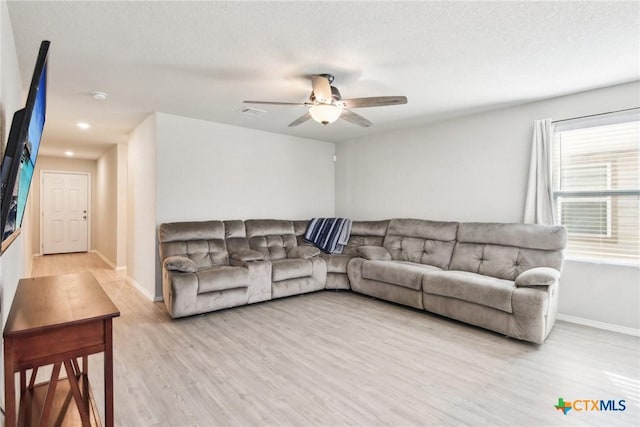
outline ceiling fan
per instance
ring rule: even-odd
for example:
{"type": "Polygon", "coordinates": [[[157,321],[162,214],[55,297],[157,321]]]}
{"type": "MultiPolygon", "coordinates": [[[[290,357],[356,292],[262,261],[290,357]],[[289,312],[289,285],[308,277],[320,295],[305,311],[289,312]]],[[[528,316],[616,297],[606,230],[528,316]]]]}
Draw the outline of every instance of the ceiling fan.
{"type": "Polygon", "coordinates": [[[327,74],[311,75],[312,85],[312,91],[308,102],[291,102],[247,101],[243,103],[256,104],[281,105],[295,105],[309,107],[308,112],[292,122],[288,127],[293,127],[312,119],[324,125],[334,122],[339,118],[362,127],[369,127],[373,123],[362,116],[351,111],[350,108],[363,108],[406,104],[408,99],[404,96],[389,96],[343,99],[338,89],[330,84],[335,80],[333,75],[327,74]]]}

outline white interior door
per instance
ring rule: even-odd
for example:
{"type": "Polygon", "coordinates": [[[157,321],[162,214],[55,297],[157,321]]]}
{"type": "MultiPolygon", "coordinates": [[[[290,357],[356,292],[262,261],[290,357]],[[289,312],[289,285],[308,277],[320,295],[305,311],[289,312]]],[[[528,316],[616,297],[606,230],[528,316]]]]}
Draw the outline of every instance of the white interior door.
{"type": "Polygon", "coordinates": [[[43,172],[42,193],[42,200],[43,254],[82,252],[88,252],[88,174],[83,174],[48,172],[43,172]]]}

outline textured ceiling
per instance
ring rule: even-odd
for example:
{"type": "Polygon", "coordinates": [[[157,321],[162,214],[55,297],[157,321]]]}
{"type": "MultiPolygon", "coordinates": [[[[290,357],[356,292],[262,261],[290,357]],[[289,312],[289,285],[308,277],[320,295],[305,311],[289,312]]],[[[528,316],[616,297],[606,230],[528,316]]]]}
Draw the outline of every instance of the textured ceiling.
{"type": "Polygon", "coordinates": [[[127,141],[127,135],[146,115],[157,111],[320,140],[339,141],[513,103],[520,103],[640,79],[640,2],[229,2],[8,2],[24,88],[28,85],[40,40],[50,39],[49,103],[43,153],[54,154],[71,147],[82,157],[96,158],[110,144],[127,141]],[[258,106],[268,113],[256,117],[238,113],[244,99],[304,102],[310,94],[309,74],[332,73],[344,98],[405,94],[409,101],[407,105],[356,110],[375,124],[366,130],[342,121],[325,127],[312,121],[292,129],[286,125],[305,112],[302,106],[258,106]],[[89,94],[95,90],[109,93],[107,102],[95,102],[89,94]],[[74,125],[81,120],[94,126],[83,132],[74,125]]]}

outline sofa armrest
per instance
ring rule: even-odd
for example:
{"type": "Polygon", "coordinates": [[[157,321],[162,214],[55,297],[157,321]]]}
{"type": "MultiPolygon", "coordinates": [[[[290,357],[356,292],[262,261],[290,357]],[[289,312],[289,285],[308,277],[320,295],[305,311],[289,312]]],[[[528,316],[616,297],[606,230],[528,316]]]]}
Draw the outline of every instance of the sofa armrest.
{"type": "Polygon", "coordinates": [[[361,246],[357,248],[357,255],[368,260],[392,260],[390,253],[384,247],[378,246],[361,246]]]}
{"type": "Polygon", "coordinates": [[[560,272],[555,269],[547,267],[535,267],[521,273],[515,280],[516,286],[520,287],[543,286],[549,286],[554,284],[560,277],[560,272]]]}
{"type": "Polygon", "coordinates": [[[312,246],[296,246],[288,249],[287,254],[287,258],[292,258],[305,259],[312,258],[319,255],[321,251],[317,248],[312,246]]]}
{"type": "Polygon", "coordinates": [[[198,278],[196,273],[174,271],[163,268],[163,297],[169,313],[172,318],[177,318],[195,314],[197,310],[198,278]]]}
{"type": "Polygon", "coordinates": [[[264,260],[264,254],[258,251],[254,250],[245,250],[243,251],[235,252],[230,255],[231,259],[236,261],[245,262],[261,261],[264,260]]]}
{"type": "Polygon", "coordinates": [[[167,270],[180,272],[193,273],[197,271],[197,266],[194,261],[186,257],[182,256],[169,256],[163,260],[163,265],[167,270]]]}

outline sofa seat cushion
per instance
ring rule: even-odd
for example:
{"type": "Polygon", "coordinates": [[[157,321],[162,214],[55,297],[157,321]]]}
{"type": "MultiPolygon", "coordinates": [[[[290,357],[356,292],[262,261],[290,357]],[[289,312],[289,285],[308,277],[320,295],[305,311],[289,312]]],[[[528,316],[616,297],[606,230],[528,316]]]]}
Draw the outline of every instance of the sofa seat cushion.
{"type": "Polygon", "coordinates": [[[318,248],[311,246],[305,245],[297,246],[287,249],[287,258],[291,258],[304,259],[312,258],[319,255],[322,252],[318,248]]]}
{"type": "Polygon", "coordinates": [[[497,309],[505,312],[512,313],[512,295],[516,288],[515,283],[509,280],[500,279],[471,272],[461,271],[434,271],[425,275],[423,281],[423,292],[458,299],[497,309]]]}
{"type": "Polygon", "coordinates": [[[231,259],[242,262],[247,262],[260,261],[264,259],[263,253],[253,250],[241,250],[243,251],[236,252],[231,254],[231,259]]]}
{"type": "Polygon", "coordinates": [[[312,275],[313,271],[313,265],[311,259],[281,259],[272,261],[272,280],[276,282],[284,280],[308,277],[312,275]]]}
{"type": "Polygon", "coordinates": [[[365,261],[362,268],[362,278],[384,282],[417,290],[422,290],[422,278],[425,273],[433,271],[441,271],[441,269],[434,266],[404,261],[384,261],[375,260],[371,261],[365,261]]]}
{"type": "Polygon", "coordinates": [[[327,265],[327,273],[340,273],[347,274],[347,263],[355,256],[351,255],[339,254],[334,254],[330,255],[322,254],[321,257],[326,261],[327,265]]]}
{"type": "Polygon", "coordinates": [[[195,273],[198,279],[198,294],[244,287],[248,287],[249,279],[248,269],[243,267],[222,266],[220,267],[201,269],[195,273]]]}

